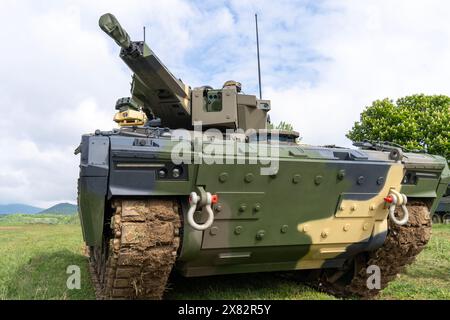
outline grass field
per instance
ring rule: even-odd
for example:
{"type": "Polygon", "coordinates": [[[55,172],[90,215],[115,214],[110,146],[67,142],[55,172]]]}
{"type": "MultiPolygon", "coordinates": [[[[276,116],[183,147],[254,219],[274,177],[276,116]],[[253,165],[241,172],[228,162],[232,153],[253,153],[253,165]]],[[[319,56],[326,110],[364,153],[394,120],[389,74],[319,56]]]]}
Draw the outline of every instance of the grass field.
{"type": "MultiPolygon", "coordinates": [[[[94,299],[94,293],[90,283],[80,227],[73,219],[51,216],[45,217],[53,224],[45,224],[42,220],[36,224],[25,216],[20,219],[0,217],[0,299],[94,299]],[[82,275],[81,290],[68,290],[66,286],[67,275],[66,268],[70,265],[80,265],[82,275]]],[[[273,274],[253,274],[187,279],[176,276],[172,279],[166,298],[171,299],[334,299],[334,297],[316,291],[306,286],[273,274]]],[[[428,247],[421,254],[416,262],[408,268],[406,273],[390,284],[381,294],[380,299],[450,299],[450,225],[435,225],[433,229],[433,235],[428,247]]]]}

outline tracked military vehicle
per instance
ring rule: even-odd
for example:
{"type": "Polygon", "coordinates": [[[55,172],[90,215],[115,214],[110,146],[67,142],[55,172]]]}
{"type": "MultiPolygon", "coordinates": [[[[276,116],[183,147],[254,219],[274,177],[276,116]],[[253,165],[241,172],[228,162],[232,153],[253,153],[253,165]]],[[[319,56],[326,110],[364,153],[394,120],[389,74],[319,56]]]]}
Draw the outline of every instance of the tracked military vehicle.
{"type": "Polygon", "coordinates": [[[450,224],[450,184],[447,188],[447,189],[445,194],[436,208],[432,216],[432,219],[433,223],[440,224],[438,223],[450,224]]]}
{"type": "Polygon", "coordinates": [[[409,264],[426,245],[430,237],[430,212],[434,210],[450,179],[449,167],[444,159],[434,155],[407,153],[393,146],[380,147],[363,145],[360,149],[309,146],[297,143],[298,133],[268,130],[268,114],[272,103],[243,93],[238,82],[228,80],[222,88],[201,87],[191,88],[172,75],[146,43],[132,41],[113,15],[107,14],[100,18],[100,26],[121,48],[120,56],[133,72],[131,97],[120,99],[116,106],[118,112],[114,118],[120,128],[84,135],[77,151],[81,156],[78,198],[84,239],[89,249],[92,278],[99,299],[163,299],[170,272],[177,272],[186,277],[278,271],[309,271],[308,283],[338,296],[353,296],[372,297],[409,264]],[[377,265],[381,272],[381,286],[367,287],[368,267],[377,265]]]}

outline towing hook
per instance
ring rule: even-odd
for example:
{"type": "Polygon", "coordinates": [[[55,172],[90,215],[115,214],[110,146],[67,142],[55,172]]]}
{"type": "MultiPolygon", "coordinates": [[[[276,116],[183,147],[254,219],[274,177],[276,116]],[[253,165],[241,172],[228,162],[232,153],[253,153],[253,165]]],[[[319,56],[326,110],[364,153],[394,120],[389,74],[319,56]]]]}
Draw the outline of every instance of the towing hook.
{"type": "Polygon", "coordinates": [[[408,222],[409,218],[409,214],[408,210],[406,206],[408,200],[406,195],[398,192],[395,190],[391,189],[390,194],[386,197],[384,199],[387,204],[389,204],[389,215],[391,220],[395,223],[400,226],[404,225],[408,222]],[[399,220],[395,215],[395,210],[397,206],[401,206],[401,208],[403,212],[403,217],[399,220]]]}
{"type": "Polygon", "coordinates": [[[211,205],[218,202],[218,195],[212,195],[208,192],[205,193],[206,197],[205,202],[196,192],[192,192],[189,197],[189,201],[190,205],[187,215],[187,220],[189,225],[194,229],[198,231],[203,231],[211,227],[214,221],[214,214],[211,205]],[[200,207],[200,208],[205,207],[208,214],[208,220],[203,224],[198,224],[194,219],[194,214],[197,210],[197,207],[200,207]],[[201,206],[202,202],[205,204],[201,206]]]}

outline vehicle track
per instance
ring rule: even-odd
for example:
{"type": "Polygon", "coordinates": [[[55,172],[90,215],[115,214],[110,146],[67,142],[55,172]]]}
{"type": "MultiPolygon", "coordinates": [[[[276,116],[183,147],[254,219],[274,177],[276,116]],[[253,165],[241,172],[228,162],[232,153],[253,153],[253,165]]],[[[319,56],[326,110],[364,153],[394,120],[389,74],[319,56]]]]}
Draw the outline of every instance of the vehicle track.
{"type": "Polygon", "coordinates": [[[408,204],[409,220],[407,224],[403,226],[399,226],[388,220],[389,225],[387,237],[382,247],[374,251],[361,254],[355,257],[346,275],[344,272],[337,280],[329,281],[334,277],[324,270],[321,276],[313,285],[323,291],[339,297],[348,297],[355,296],[366,299],[373,298],[404,270],[406,266],[412,263],[420,252],[424,249],[430,238],[431,234],[431,224],[430,213],[425,203],[417,201],[408,204]],[[368,277],[367,268],[372,265],[376,265],[380,268],[381,274],[381,288],[369,290],[367,286],[367,281],[368,277]],[[348,282],[348,273],[353,273],[353,275],[348,282]]]}
{"type": "Polygon", "coordinates": [[[111,219],[110,232],[105,231],[103,247],[90,247],[90,269],[97,299],[161,299],[164,293],[169,276],[176,259],[180,241],[180,229],[181,225],[178,205],[175,201],[164,199],[136,200],[121,199],[113,201],[113,215],[111,219]]]}

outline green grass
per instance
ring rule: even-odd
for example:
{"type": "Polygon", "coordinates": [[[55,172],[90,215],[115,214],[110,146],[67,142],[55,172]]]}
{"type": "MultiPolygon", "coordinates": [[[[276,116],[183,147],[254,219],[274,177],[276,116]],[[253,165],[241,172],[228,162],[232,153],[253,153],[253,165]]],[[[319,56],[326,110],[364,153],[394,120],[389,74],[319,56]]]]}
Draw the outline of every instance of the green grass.
{"type": "Polygon", "coordinates": [[[0,225],[7,225],[11,226],[27,224],[43,224],[47,225],[66,224],[79,224],[79,219],[78,215],[72,215],[50,214],[37,214],[33,215],[25,214],[12,214],[10,215],[0,215],[0,225]]]}
{"type": "Polygon", "coordinates": [[[166,299],[192,300],[215,299],[220,300],[225,299],[229,300],[242,299],[253,300],[257,299],[266,300],[328,300],[336,298],[327,294],[319,292],[307,286],[284,277],[280,274],[272,273],[260,273],[258,274],[231,275],[197,278],[185,278],[178,276],[174,276],[169,287],[169,291],[166,295],[166,299]]]}
{"type": "Polygon", "coordinates": [[[13,226],[1,223],[0,228],[0,299],[37,299],[41,300],[60,299],[94,299],[94,293],[89,280],[86,258],[83,254],[84,247],[81,235],[80,226],[72,224],[48,225],[37,225],[25,224],[13,226]],[[66,270],[69,265],[77,265],[81,267],[82,278],[81,283],[81,290],[68,290],[66,286],[67,277],[66,270]]]}
{"type": "Polygon", "coordinates": [[[404,274],[401,274],[397,280],[393,282],[382,292],[380,297],[386,299],[443,299],[450,300],[450,225],[445,225],[442,224],[433,226],[433,233],[430,241],[427,246],[418,257],[415,263],[409,266],[404,274]]]}
{"type": "MultiPolygon", "coordinates": [[[[90,283],[80,227],[78,224],[60,224],[67,222],[61,221],[56,225],[30,224],[27,219],[22,220],[18,219],[14,222],[10,220],[0,220],[0,299],[94,299],[94,293],[90,283]],[[82,277],[82,290],[67,290],[66,285],[67,276],[66,269],[70,265],[77,265],[81,267],[82,277]]],[[[335,299],[332,296],[318,292],[308,287],[276,274],[248,274],[186,279],[179,276],[173,276],[166,298],[173,299],[335,299]]],[[[421,254],[415,263],[407,268],[406,272],[388,286],[380,295],[379,299],[450,299],[450,225],[438,225],[433,227],[433,236],[428,246],[421,254]]]]}

